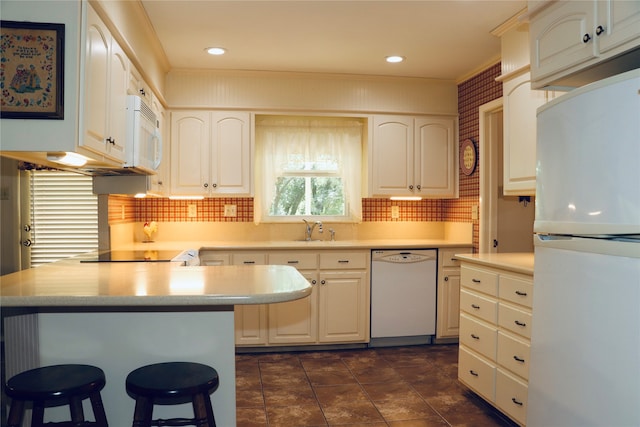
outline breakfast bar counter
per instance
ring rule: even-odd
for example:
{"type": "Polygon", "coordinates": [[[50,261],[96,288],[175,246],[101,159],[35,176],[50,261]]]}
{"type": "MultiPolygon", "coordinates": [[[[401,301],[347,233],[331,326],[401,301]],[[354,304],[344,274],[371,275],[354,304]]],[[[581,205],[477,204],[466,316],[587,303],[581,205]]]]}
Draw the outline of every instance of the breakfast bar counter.
{"type": "MultiPolygon", "coordinates": [[[[125,378],[130,371],[147,364],[169,361],[192,361],[210,365],[218,371],[221,385],[211,396],[217,423],[222,426],[235,426],[235,380],[234,305],[274,303],[294,300],[311,295],[311,286],[295,268],[286,266],[187,266],[172,262],[100,263],[81,263],[77,260],[66,260],[21,271],[0,277],[2,317],[4,324],[5,352],[5,374],[7,378],[26,369],[61,363],[88,363],[102,368],[106,372],[107,384],[103,392],[103,399],[110,426],[131,426],[135,401],[127,395],[124,388],[125,378]]],[[[157,407],[153,413],[161,418],[190,415],[190,404],[157,407]]],[[[66,415],[63,408],[53,408],[46,411],[49,421],[61,421],[66,415]]]]}

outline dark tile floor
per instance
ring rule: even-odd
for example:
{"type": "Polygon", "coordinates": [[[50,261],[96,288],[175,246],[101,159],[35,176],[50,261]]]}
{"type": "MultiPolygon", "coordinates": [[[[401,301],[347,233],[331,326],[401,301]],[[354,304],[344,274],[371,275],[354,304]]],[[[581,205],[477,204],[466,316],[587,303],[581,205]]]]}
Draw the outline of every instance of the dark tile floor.
{"type": "Polygon", "coordinates": [[[237,415],[237,427],[309,427],[313,426],[374,427],[390,426],[395,427],[469,426],[477,427],[515,426],[503,416],[457,382],[457,345],[427,345],[423,346],[393,347],[371,349],[250,354],[236,355],[237,415]]]}

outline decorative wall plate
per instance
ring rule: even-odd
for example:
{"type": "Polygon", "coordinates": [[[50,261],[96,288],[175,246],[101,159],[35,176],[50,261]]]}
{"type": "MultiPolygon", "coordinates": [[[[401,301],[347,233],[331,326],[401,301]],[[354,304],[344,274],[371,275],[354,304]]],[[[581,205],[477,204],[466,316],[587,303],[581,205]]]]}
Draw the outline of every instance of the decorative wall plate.
{"type": "Polygon", "coordinates": [[[459,161],[461,170],[464,174],[468,176],[472,174],[476,168],[477,162],[477,150],[475,144],[472,139],[466,138],[462,143],[460,149],[459,161]]]}

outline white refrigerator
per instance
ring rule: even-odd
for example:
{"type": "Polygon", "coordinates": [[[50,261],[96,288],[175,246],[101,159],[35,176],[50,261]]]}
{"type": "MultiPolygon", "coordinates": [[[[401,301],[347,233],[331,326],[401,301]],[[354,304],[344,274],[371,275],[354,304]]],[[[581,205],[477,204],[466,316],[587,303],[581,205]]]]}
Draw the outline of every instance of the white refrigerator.
{"type": "Polygon", "coordinates": [[[537,119],[537,191],[534,230],[535,254],[532,331],[528,397],[527,425],[535,427],[625,427],[640,426],[640,68],[574,90],[539,108],[537,119]]]}

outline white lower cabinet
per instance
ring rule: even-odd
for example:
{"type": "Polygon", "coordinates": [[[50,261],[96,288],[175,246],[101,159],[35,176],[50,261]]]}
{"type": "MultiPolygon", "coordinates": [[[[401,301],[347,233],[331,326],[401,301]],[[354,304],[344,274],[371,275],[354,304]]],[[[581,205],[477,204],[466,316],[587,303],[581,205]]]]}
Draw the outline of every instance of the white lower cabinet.
{"type": "Polygon", "coordinates": [[[464,260],[461,267],[460,316],[460,339],[458,377],[460,381],[520,425],[526,425],[527,395],[529,370],[530,340],[532,317],[533,276],[496,268],[483,266],[464,260]]]}
{"type": "Polygon", "coordinates": [[[454,258],[455,254],[466,253],[473,251],[471,247],[461,247],[457,248],[446,248],[438,249],[438,265],[437,298],[436,335],[436,341],[441,340],[453,340],[458,339],[459,333],[460,289],[460,261],[454,258]]]}
{"type": "Polygon", "coordinates": [[[236,345],[240,347],[291,345],[311,345],[341,343],[365,343],[369,341],[370,308],[370,293],[369,276],[370,250],[336,251],[332,250],[308,251],[271,250],[262,252],[252,251],[238,251],[222,252],[206,250],[199,253],[202,265],[254,265],[265,264],[294,266],[307,278],[312,286],[312,292],[309,297],[283,303],[235,306],[235,331],[236,345]]]}

